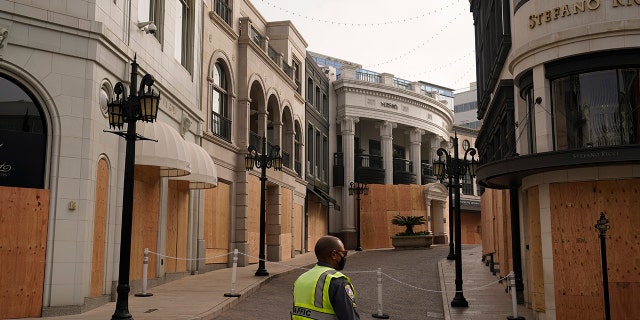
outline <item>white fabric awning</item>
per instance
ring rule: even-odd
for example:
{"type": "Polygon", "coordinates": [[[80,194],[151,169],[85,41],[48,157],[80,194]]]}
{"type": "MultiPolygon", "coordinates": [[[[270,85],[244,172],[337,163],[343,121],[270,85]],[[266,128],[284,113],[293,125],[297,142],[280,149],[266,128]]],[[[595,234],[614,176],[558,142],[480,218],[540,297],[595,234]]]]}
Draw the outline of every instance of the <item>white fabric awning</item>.
{"type": "Polygon", "coordinates": [[[146,140],[136,142],[136,152],[135,163],[139,165],[147,165],[160,167],[160,175],[163,177],[175,177],[188,175],[191,171],[191,166],[189,160],[189,151],[186,142],[175,129],[164,123],[158,121],[154,123],[139,122],[136,128],[138,134],[144,137],[157,140],[157,142],[146,140]]]}
{"type": "Polygon", "coordinates": [[[180,177],[170,178],[172,179],[189,181],[189,189],[205,189],[217,187],[217,169],[215,164],[206,150],[193,142],[185,141],[191,165],[191,173],[188,175],[180,177]]]}

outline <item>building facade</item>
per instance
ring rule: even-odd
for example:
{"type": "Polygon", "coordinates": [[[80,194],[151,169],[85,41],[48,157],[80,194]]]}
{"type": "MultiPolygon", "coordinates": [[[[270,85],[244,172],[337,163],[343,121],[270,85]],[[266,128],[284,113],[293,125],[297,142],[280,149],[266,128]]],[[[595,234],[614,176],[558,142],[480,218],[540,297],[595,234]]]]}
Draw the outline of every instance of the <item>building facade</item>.
{"type": "Polygon", "coordinates": [[[482,197],[483,213],[491,214],[483,222],[483,241],[492,238],[492,244],[484,246],[485,254],[492,256],[501,276],[515,270],[518,298],[535,311],[537,319],[604,319],[606,310],[610,310],[611,318],[640,318],[640,307],[628,300],[640,291],[640,278],[637,267],[640,227],[637,210],[640,187],[640,61],[640,6],[637,1],[563,1],[552,3],[545,1],[521,0],[517,1],[470,1],[475,20],[478,102],[478,117],[483,123],[476,143],[482,162],[478,170],[478,182],[487,188],[482,197]],[[606,233],[606,260],[601,256],[599,231],[593,228],[602,213],[608,218],[610,228],[606,233]],[[603,280],[603,267],[608,269],[608,278],[603,280]]]}
{"type": "Polygon", "coordinates": [[[331,81],[330,116],[336,125],[330,127],[329,154],[333,155],[331,162],[333,173],[330,178],[330,196],[336,200],[341,210],[330,209],[330,232],[340,236],[348,248],[354,249],[359,235],[363,249],[391,247],[390,236],[402,230],[390,224],[393,215],[423,215],[428,222],[425,228],[444,243],[448,233],[446,222],[448,192],[432,175],[431,164],[438,148],[448,145],[450,128],[453,124],[453,92],[447,88],[417,81],[413,82],[398,78],[388,73],[379,73],[364,69],[359,64],[316,53],[310,53],[316,62],[331,76],[335,75],[335,81],[331,81]],[[354,195],[349,194],[349,186],[353,181],[369,184],[369,195],[363,195],[359,207],[354,195]]]}
{"type": "Polygon", "coordinates": [[[148,271],[150,287],[187,275],[230,266],[229,252],[239,249],[241,266],[259,261],[260,170],[244,168],[249,144],[262,154],[261,137],[266,138],[268,148],[278,145],[284,163],[282,171],[268,170],[266,189],[266,258],[271,261],[287,260],[305,248],[305,167],[294,164],[305,163],[305,74],[306,42],[290,22],[267,22],[249,1],[170,1],[148,0],[108,1],[78,1],[72,6],[64,2],[10,0],[0,2],[0,195],[7,209],[0,211],[2,230],[0,237],[0,271],[13,277],[0,277],[0,287],[7,289],[0,295],[0,318],[18,318],[79,313],[115,299],[120,253],[126,141],[108,131],[107,104],[127,95],[118,91],[118,81],[128,88],[134,60],[138,66],[138,81],[145,75],[154,75],[153,91],[160,93],[160,109],[156,123],[137,123],[137,133],[157,141],[136,141],[130,272],[131,292],[140,291],[144,248],[150,249],[148,271]]]}

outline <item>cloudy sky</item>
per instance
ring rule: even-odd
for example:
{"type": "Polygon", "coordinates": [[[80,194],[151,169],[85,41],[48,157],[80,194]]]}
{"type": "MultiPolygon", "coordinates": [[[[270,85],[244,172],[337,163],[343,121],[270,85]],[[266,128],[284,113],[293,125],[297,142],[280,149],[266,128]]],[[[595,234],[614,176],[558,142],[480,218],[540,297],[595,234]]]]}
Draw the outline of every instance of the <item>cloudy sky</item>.
{"type": "Polygon", "coordinates": [[[254,5],[268,21],[291,20],[308,43],[308,50],[361,64],[365,69],[381,73],[386,72],[403,79],[414,81],[420,80],[458,90],[468,89],[469,83],[475,81],[475,63],[473,19],[468,0],[397,0],[393,1],[385,0],[251,0],[254,5]]]}

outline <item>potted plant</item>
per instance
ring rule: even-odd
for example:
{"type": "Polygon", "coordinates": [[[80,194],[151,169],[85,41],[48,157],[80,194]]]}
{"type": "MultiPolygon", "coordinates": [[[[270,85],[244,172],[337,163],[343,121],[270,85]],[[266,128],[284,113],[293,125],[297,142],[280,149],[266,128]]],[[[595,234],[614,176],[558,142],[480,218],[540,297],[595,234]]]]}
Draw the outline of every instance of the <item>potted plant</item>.
{"type": "Polygon", "coordinates": [[[430,248],[433,242],[433,235],[428,231],[421,231],[415,232],[412,227],[419,225],[424,225],[426,221],[424,216],[407,216],[397,215],[391,220],[392,224],[405,227],[405,231],[398,233],[394,236],[391,237],[393,247],[397,249],[427,248],[430,248]]]}

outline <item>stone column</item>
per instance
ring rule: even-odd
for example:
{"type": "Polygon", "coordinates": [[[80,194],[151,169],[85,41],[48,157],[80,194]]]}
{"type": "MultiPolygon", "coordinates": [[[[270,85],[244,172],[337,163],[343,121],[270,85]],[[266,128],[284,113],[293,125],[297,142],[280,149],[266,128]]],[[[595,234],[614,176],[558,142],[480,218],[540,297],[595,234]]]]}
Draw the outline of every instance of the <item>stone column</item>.
{"type": "Polygon", "coordinates": [[[282,126],[283,128],[282,122],[277,121],[273,121],[273,137],[272,141],[268,141],[270,142],[274,145],[278,145],[283,148],[284,141],[283,143],[282,136],[282,126]]]}
{"type": "Polygon", "coordinates": [[[282,146],[281,144],[282,149],[290,153],[290,169],[295,169],[295,133],[292,127],[290,129],[285,132],[284,131],[282,146]]]}
{"type": "Polygon", "coordinates": [[[282,261],[283,252],[281,235],[283,232],[290,232],[287,230],[282,230],[281,198],[282,196],[281,187],[278,185],[267,186],[266,229],[266,244],[267,248],[266,253],[266,259],[269,261],[282,261]]]}
{"type": "Polygon", "coordinates": [[[356,233],[355,224],[354,201],[354,197],[349,195],[348,190],[349,183],[354,181],[354,146],[355,124],[360,120],[357,118],[349,117],[345,117],[339,120],[342,138],[343,157],[344,169],[344,185],[342,189],[342,197],[343,203],[341,207],[342,221],[342,227],[341,232],[343,232],[345,244],[352,249],[355,248],[356,233]]]}
{"type": "Polygon", "coordinates": [[[427,224],[427,231],[431,232],[430,231],[432,230],[431,225],[431,221],[433,221],[432,217],[431,208],[431,201],[430,199],[426,199],[426,206],[427,224]]]}
{"type": "Polygon", "coordinates": [[[258,113],[258,132],[257,132],[260,137],[262,137],[267,135],[267,111],[265,110],[259,110],[258,113]]]}
{"type": "MultiPolygon", "coordinates": [[[[245,151],[249,143],[249,118],[250,120],[249,114],[251,99],[247,98],[238,100],[237,117],[240,121],[234,121],[234,125],[231,130],[235,130],[234,134],[236,138],[236,142],[239,147],[245,151]]],[[[241,160],[244,161],[244,159],[241,160]]]]}
{"type": "Polygon", "coordinates": [[[409,131],[410,136],[412,168],[415,175],[416,173],[416,184],[420,185],[422,184],[421,179],[421,147],[422,135],[424,134],[424,130],[416,128],[409,131]]]}
{"type": "Polygon", "coordinates": [[[397,128],[397,124],[387,121],[380,123],[375,126],[380,128],[381,144],[381,150],[383,158],[383,168],[385,171],[385,184],[393,184],[393,128],[397,128]]]}

